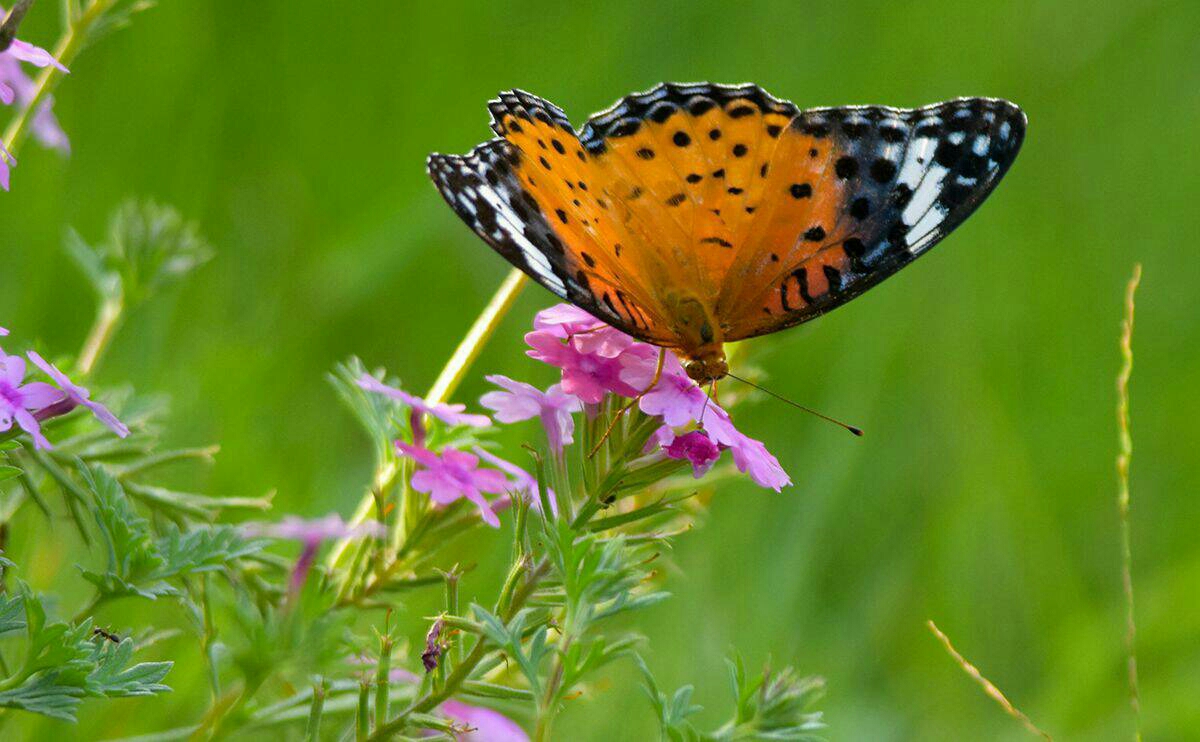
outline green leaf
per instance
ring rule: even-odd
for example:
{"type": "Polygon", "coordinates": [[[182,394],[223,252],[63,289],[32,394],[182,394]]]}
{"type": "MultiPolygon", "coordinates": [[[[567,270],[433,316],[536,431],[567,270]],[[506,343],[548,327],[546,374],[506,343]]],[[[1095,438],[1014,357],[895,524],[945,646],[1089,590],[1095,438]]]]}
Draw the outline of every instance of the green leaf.
{"type": "Polygon", "coordinates": [[[22,470],[15,466],[0,464],[0,482],[18,477],[22,474],[22,470]]]}
{"type": "Polygon", "coordinates": [[[19,594],[8,593],[0,595],[0,636],[15,632],[24,630],[27,626],[25,615],[23,595],[19,594]]]}
{"type": "Polygon", "coordinates": [[[156,543],[156,548],[162,560],[162,564],[153,576],[160,579],[219,569],[236,559],[253,554],[261,550],[266,542],[259,540],[245,540],[237,528],[226,525],[206,527],[195,527],[184,533],[172,523],[156,543]]]}
{"type": "Polygon", "coordinates": [[[173,662],[147,662],[129,666],[134,650],[132,639],[126,639],[117,644],[105,641],[97,651],[97,667],[87,676],[85,687],[89,695],[117,697],[147,696],[171,691],[169,687],[160,683],[172,667],[173,662]]]}
{"type": "Polygon", "coordinates": [[[99,245],[90,245],[72,231],[67,234],[66,250],[74,259],[102,299],[115,301],[124,300],[131,306],[144,301],[164,286],[186,275],[212,257],[212,250],[200,235],[195,224],[187,221],[174,208],[149,201],[130,200],[122,204],[110,219],[108,239],[99,245]]]}
{"type": "Polygon", "coordinates": [[[57,682],[58,673],[47,673],[27,680],[21,685],[5,692],[0,692],[0,707],[14,708],[41,714],[47,716],[72,722],[76,721],[76,711],[84,692],[82,688],[70,685],[62,685],[57,682]]]}
{"type": "Polygon", "coordinates": [[[153,540],[148,522],[134,509],[119,482],[105,470],[80,465],[79,469],[91,490],[95,500],[95,517],[101,532],[109,547],[109,572],[117,582],[135,583],[151,578],[159,572],[165,563],[153,540]]]}

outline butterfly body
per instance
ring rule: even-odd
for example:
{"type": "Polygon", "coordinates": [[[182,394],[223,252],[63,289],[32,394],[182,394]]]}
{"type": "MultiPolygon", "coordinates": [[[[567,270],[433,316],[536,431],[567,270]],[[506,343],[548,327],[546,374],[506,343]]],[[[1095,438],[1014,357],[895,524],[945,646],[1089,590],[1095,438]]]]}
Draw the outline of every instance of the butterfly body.
{"type": "Polygon", "coordinates": [[[622,99],[575,131],[560,108],[522,91],[507,92],[488,104],[496,137],[465,156],[432,155],[428,171],[446,200],[485,242],[552,292],[635,337],[677,352],[691,377],[703,383],[728,373],[722,344],[779,330],[807,321],[854,298],[918,257],[962,222],[993,189],[1018,154],[1026,118],[1017,106],[999,99],[966,98],[914,109],[867,106],[802,110],[752,85],[697,84],[666,84],[622,99]]]}

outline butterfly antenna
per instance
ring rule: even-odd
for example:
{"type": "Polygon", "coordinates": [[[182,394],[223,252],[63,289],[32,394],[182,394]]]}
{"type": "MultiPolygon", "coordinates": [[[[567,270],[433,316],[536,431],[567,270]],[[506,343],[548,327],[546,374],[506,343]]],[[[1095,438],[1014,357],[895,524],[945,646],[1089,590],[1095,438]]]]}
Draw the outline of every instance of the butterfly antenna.
{"type": "Polygon", "coordinates": [[[699,416],[698,421],[700,428],[703,429],[704,425],[705,414],[715,392],[716,381],[714,378],[710,383],[706,393],[706,399],[699,416]]]}
{"type": "Polygon", "coordinates": [[[749,386],[785,403],[821,419],[839,426],[847,430],[856,436],[862,437],[865,433],[862,429],[848,424],[812,409],[799,404],[783,396],[750,381],[730,373],[729,377],[749,386]]]}

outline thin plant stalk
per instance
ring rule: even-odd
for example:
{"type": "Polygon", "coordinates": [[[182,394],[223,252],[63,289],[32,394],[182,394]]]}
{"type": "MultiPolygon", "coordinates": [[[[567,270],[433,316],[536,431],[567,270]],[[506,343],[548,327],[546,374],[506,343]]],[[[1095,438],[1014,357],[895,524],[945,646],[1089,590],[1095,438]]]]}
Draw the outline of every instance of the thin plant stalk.
{"type": "Polygon", "coordinates": [[[1126,289],[1125,311],[1120,342],[1122,366],[1117,378],[1118,455],[1116,461],[1118,480],[1117,504],[1120,524],[1122,583],[1125,608],[1125,644],[1130,706],[1133,712],[1135,725],[1134,738],[1137,742],[1142,740],[1139,684],[1136,653],[1136,631],[1132,569],[1129,472],[1133,446],[1129,406],[1129,386],[1133,363],[1132,340],[1134,326],[1135,294],[1141,278],[1141,265],[1136,263],[1126,289]]]}
{"type": "Polygon", "coordinates": [[[942,632],[932,620],[927,620],[927,627],[942,645],[945,650],[962,670],[978,684],[988,696],[992,699],[1003,709],[1006,714],[1020,722],[1031,734],[1039,736],[1050,742],[1052,742],[1052,737],[1033,723],[1030,718],[1014,706],[995,684],[989,680],[953,646],[946,634],[942,632]]]}
{"type": "MultiPolygon", "coordinates": [[[[5,149],[15,156],[28,135],[32,121],[43,102],[51,95],[65,73],[51,65],[44,68],[36,79],[33,94],[28,104],[19,111],[6,129],[3,137],[5,149]]],[[[53,55],[62,65],[69,66],[87,42],[88,37],[98,21],[116,4],[117,0],[92,0],[76,19],[69,19],[67,28],[56,44],[53,55]]]]}

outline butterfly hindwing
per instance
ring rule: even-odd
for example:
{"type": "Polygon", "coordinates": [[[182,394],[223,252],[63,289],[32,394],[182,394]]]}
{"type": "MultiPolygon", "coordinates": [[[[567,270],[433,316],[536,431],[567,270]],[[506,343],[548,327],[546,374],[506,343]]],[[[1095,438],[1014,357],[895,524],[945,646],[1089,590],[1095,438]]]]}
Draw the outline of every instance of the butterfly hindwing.
{"type": "Polygon", "coordinates": [[[856,297],[924,253],[966,219],[994,188],[1014,160],[1024,136],[1025,118],[1019,108],[1005,101],[992,99],[961,99],[923,108],[906,110],[877,107],[818,109],[803,112],[793,122],[786,136],[802,146],[781,149],[773,165],[781,173],[791,168],[799,187],[787,186],[797,197],[795,205],[781,198],[773,216],[756,231],[757,239],[730,273],[718,309],[727,322],[726,337],[732,340],[769,333],[813,318],[856,297]],[[805,167],[803,153],[794,151],[806,147],[811,164],[805,167]]]}

